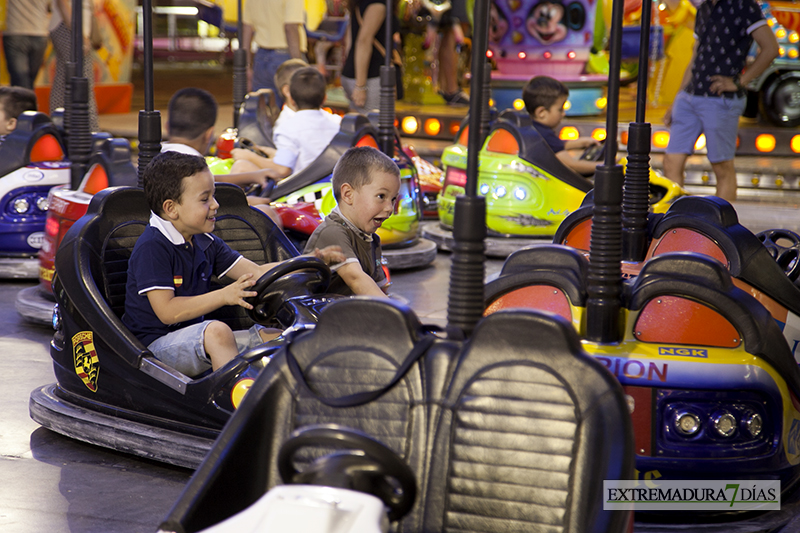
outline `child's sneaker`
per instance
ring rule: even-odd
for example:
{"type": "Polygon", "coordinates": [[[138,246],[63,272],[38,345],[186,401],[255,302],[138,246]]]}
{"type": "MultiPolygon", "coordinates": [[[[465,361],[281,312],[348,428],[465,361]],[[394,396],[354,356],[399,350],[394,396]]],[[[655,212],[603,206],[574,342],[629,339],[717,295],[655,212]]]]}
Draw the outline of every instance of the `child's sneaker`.
{"type": "Polygon", "coordinates": [[[446,93],[440,90],[439,93],[444,99],[448,105],[455,106],[464,106],[469,105],[470,101],[469,96],[465,92],[461,91],[457,91],[453,93],[446,93]]]}

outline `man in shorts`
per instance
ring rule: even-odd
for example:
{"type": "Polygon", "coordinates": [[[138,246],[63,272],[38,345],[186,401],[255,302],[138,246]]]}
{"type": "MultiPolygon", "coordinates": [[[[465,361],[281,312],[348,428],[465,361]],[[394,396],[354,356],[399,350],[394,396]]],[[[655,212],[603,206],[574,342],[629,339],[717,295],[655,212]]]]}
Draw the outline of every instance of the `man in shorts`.
{"type": "Polygon", "coordinates": [[[695,45],[692,58],[684,74],[681,89],[664,117],[664,124],[670,128],[670,139],[664,159],[664,172],[667,178],[681,185],[684,181],[684,171],[687,158],[693,152],[695,143],[701,132],[706,136],[707,154],[716,178],[716,195],[726,200],[735,201],[737,185],[734,161],[739,118],[746,105],[746,86],[766,69],[778,53],[778,44],[756,0],[707,0],[698,8],[695,27],[695,45]],[[754,40],[759,49],[753,62],[743,71],[748,52],[754,40]]]}

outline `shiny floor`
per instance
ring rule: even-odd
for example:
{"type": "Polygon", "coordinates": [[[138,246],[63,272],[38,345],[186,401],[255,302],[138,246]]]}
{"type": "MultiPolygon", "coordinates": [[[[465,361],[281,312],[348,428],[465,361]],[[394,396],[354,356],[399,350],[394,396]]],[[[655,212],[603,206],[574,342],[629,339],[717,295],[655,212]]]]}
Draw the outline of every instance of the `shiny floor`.
{"type": "MultiPolygon", "coordinates": [[[[53,330],[25,322],[14,309],[14,301],[19,290],[31,286],[34,282],[0,281],[0,355],[0,392],[0,530],[4,533],[154,533],[191,475],[191,471],[129,456],[68,439],[38,426],[28,415],[28,398],[32,389],[54,381],[48,346],[53,330]]],[[[443,325],[446,315],[450,260],[448,254],[439,253],[433,264],[421,269],[394,273],[392,292],[406,300],[423,321],[443,325]]],[[[503,262],[491,259],[486,266],[487,276],[497,272],[503,262]]]]}

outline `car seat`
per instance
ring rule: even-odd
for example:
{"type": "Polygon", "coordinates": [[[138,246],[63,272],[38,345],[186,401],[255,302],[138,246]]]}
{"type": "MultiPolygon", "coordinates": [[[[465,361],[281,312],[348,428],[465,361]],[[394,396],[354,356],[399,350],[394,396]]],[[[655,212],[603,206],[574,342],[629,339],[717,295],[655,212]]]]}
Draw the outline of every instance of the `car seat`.
{"type": "Polygon", "coordinates": [[[277,107],[272,89],[264,88],[247,94],[239,111],[238,130],[237,135],[239,139],[246,139],[260,146],[275,147],[273,140],[273,129],[281,110],[277,107]]]}

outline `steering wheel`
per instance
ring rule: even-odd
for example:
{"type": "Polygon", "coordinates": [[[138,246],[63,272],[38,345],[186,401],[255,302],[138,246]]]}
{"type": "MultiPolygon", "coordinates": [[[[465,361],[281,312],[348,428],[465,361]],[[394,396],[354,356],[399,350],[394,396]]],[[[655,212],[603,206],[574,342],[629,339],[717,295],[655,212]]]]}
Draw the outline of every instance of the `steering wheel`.
{"type": "Polygon", "coordinates": [[[604,158],[605,150],[605,140],[602,142],[588,146],[584,151],[579,157],[580,160],[591,161],[599,161],[604,158]]]}
{"type": "Polygon", "coordinates": [[[258,323],[264,323],[275,313],[282,302],[295,295],[293,289],[301,288],[302,294],[323,292],[328,287],[331,277],[330,268],[321,260],[313,256],[298,256],[283,262],[264,273],[250,290],[258,294],[254,297],[245,298],[245,301],[253,306],[253,309],[248,309],[247,314],[254,321],[258,323]],[[302,270],[312,270],[317,274],[313,280],[303,283],[288,276],[293,273],[302,270]]]}
{"type": "Polygon", "coordinates": [[[255,183],[250,185],[244,189],[246,195],[251,196],[258,196],[266,198],[269,198],[277,183],[277,181],[271,177],[267,177],[267,181],[265,186],[255,183]]]}
{"type": "Polygon", "coordinates": [[[790,280],[795,282],[800,274],[800,235],[792,231],[784,229],[772,229],[761,232],[756,235],[790,280]],[[788,247],[778,243],[782,240],[786,240],[792,243],[788,247]]]}
{"type": "Polygon", "coordinates": [[[285,483],[315,484],[350,489],[371,494],[381,499],[389,510],[389,519],[396,522],[411,510],[415,500],[417,488],[413,471],[396,453],[385,445],[362,432],[333,424],[307,425],[295,431],[281,447],[278,455],[277,464],[280,475],[285,483]],[[294,457],[300,449],[311,447],[331,447],[349,450],[345,452],[339,452],[319,458],[301,473],[294,467],[294,457]]]}

